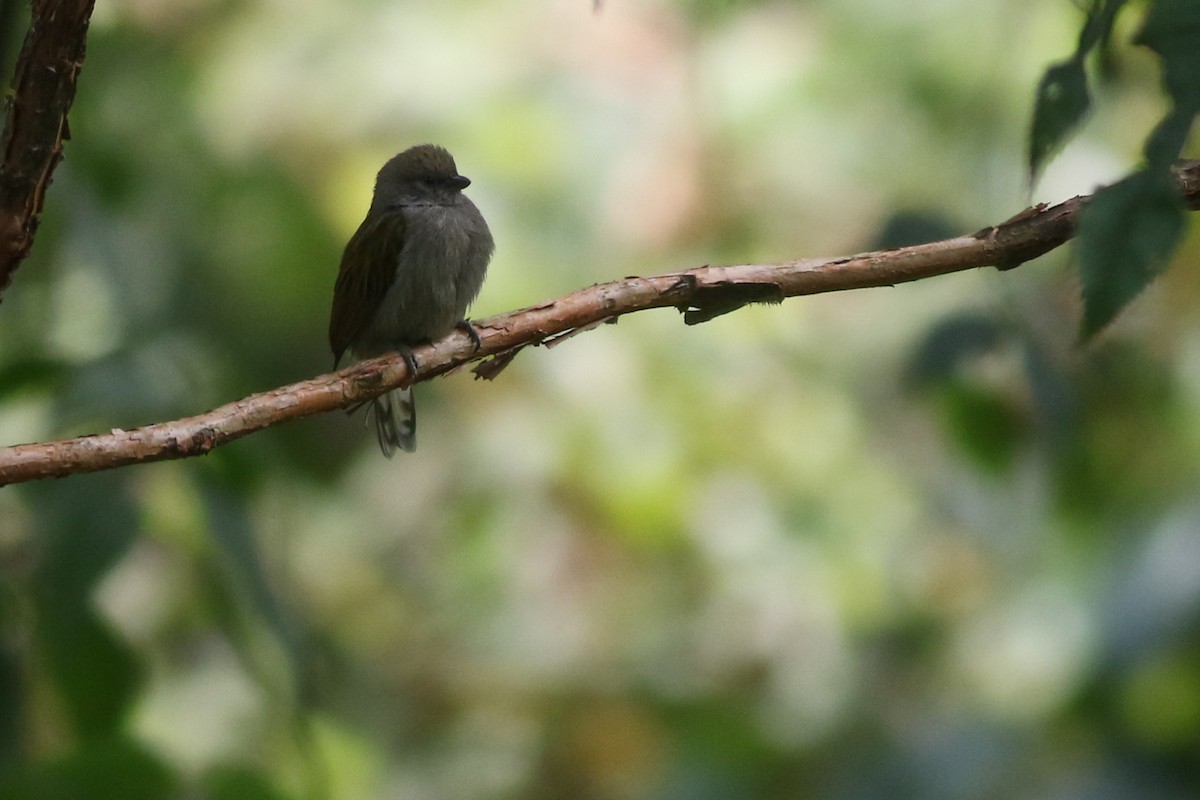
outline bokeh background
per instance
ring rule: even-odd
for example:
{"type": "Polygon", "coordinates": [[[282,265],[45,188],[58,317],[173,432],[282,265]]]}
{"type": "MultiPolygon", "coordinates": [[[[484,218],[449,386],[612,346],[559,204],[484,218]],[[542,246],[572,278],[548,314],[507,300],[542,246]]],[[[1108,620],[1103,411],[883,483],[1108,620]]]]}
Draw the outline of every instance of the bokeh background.
{"type": "MultiPolygon", "coordinates": [[[[492,384],[460,374],[419,386],[419,452],[385,462],[359,416],[333,414],[272,429],[195,458],[0,490],[0,796],[15,798],[456,798],[1192,798],[1200,785],[1200,240],[1190,235],[1170,271],[1094,343],[1078,343],[1078,286],[1067,249],[1005,274],[985,269],[888,289],[834,294],[745,309],[692,329],[672,310],[635,314],[550,350],[527,350],[492,384]]],[[[1072,52],[1083,16],[1066,0],[837,0],[730,2],[714,0],[449,0],[102,0],[97,7],[67,144],[34,250],[0,305],[0,443],[36,441],[172,419],[328,370],[327,313],[341,247],[366,211],[375,170],[398,149],[429,140],[452,150],[499,244],[475,317],[532,304],[595,282],[692,266],[837,255],[975,231],[1040,200],[1058,201],[1124,175],[1164,106],[1153,56],[1129,46],[1140,8],[1121,17],[1093,118],[1031,191],[1023,167],[1034,89],[1043,68],[1072,52]]],[[[23,25],[2,31],[9,75],[23,25]]]]}

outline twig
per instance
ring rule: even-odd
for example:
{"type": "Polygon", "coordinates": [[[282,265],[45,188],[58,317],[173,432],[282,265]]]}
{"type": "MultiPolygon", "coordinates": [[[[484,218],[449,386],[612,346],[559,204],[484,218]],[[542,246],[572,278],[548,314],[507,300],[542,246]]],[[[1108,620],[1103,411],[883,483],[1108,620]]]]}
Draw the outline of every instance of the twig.
{"type": "MultiPolygon", "coordinates": [[[[778,301],[786,297],[896,284],[986,266],[1010,269],[1062,245],[1074,235],[1080,211],[1089,198],[1082,195],[1052,207],[1035,206],[1001,224],[970,235],[927,244],[841,258],[733,266],[708,266],[652,277],[634,277],[589,287],[549,302],[475,322],[482,343],[478,351],[468,336],[457,330],[437,342],[413,351],[422,366],[414,382],[440,375],[473,361],[494,357],[475,369],[485,377],[494,377],[519,350],[640,310],[674,306],[685,313],[685,322],[701,322],[751,302],[778,301]]],[[[19,445],[0,449],[0,485],[114,468],[131,464],[201,455],[225,443],[278,423],[355,405],[412,379],[403,358],[395,354],[365,361],[341,371],[254,395],[190,418],[54,442],[19,445]]],[[[1179,185],[1190,207],[1200,206],[1200,162],[1187,162],[1178,171],[1179,185]]]]}

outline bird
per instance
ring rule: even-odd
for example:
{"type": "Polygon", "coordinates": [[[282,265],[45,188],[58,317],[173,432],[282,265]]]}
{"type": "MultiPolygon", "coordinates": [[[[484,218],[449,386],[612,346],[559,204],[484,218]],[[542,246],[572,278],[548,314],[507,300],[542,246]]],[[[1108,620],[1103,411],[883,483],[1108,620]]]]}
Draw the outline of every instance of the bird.
{"type": "MultiPolygon", "coordinates": [[[[333,292],[329,337],[335,368],[347,352],[359,360],[398,351],[405,359],[413,376],[418,368],[411,347],[434,341],[457,327],[465,329],[479,347],[479,334],[465,318],[466,311],[480,291],[495,247],[491,232],[479,209],[463,192],[472,182],[458,172],[453,156],[443,147],[424,143],[404,150],[387,161],[377,174],[371,205],[364,219],[344,248],[333,292]]],[[[385,457],[390,459],[396,450],[415,451],[416,414],[412,386],[395,389],[370,401],[379,445],[385,457]]]]}

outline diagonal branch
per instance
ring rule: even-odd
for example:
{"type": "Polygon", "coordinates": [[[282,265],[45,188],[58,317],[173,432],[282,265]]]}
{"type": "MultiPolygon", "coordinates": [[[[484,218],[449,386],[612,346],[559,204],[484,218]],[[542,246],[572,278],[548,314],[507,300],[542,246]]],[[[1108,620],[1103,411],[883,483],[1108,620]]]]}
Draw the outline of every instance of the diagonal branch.
{"type": "MultiPolygon", "coordinates": [[[[421,366],[414,383],[447,373],[464,364],[493,356],[475,369],[480,377],[493,378],[519,350],[529,345],[552,344],[575,333],[630,313],[653,308],[674,307],[684,312],[684,323],[697,324],[752,302],[778,302],[787,297],[896,284],[986,266],[1010,269],[1058,247],[1074,236],[1080,211],[1089,198],[1083,195],[1052,207],[1036,206],[1003,223],[971,235],[915,246],[832,259],[719,267],[707,266],[651,277],[633,277],[589,287],[557,299],[474,323],[482,341],[477,352],[467,334],[458,331],[414,352],[421,366]]],[[[0,485],[107,469],[138,463],[202,455],[222,444],[278,423],[356,405],[411,380],[404,358],[394,355],[368,360],[337,372],[250,396],[190,418],[54,442],[19,445],[0,449],[0,485]]],[[[1177,172],[1180,188],[1190,208],[1200,208],[1200,163],[1187,162],[1177,172]]]]}
{"type": "Polygon", "coordinates": [[[33,0],[30,26],[15,71],[12,98],[0,143],[0,297],[11,282],[15,272],[31,249],[45,195],[56,166],[61,159],[63,144],[70,137],[66,117],[75,97],[76,82],[84,59],[87,30],[95,0],[33,0]]]}

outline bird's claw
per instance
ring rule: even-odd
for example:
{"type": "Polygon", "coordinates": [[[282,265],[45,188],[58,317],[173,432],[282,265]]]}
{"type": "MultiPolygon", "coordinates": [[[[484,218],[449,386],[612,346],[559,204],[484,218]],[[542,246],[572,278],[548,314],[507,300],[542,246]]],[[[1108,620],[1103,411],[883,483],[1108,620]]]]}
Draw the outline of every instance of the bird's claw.
{"type": "Polygon", "coordinates": [[[455,327],[460,330],[464,331],[469,337],[473,343],[475,351],[479,351],[482,346],[482,341],[479,332],[469,320],[463,319],[456,323],[455,327]]]}

